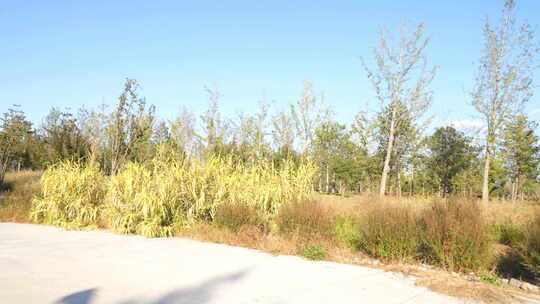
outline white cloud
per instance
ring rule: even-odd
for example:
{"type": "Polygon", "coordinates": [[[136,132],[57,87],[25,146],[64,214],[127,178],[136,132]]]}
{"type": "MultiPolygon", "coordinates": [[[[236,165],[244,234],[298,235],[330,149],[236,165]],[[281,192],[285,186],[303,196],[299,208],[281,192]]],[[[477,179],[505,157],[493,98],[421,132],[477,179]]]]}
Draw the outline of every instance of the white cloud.
{"type": "Polygon", "coordinates": [[[474,120],[452,120],[450,124],[455,128],[461,131],[481,131],[485,128],[485,124],[483,122],[474,120]]]}
{"type": "Polygon", "coordinates": [[[540,114],[540,108],[539,108],[532,110],[530,113],[530,115],[540,114]]]}

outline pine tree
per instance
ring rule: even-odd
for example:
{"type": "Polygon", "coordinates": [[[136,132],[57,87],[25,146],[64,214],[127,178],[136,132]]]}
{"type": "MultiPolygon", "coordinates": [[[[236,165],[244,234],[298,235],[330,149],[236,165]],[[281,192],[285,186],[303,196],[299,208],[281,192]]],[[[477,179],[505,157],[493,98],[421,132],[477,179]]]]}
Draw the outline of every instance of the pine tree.
{"type": "Polygon", "coordinates": [[[444,197],[454,192],[454,179],[456,176],[470,167],[472,163],[473,150],[470,144],[471,139],[466,137],[463,133],[458,131],[450,126],[438,128],[427,140],[428,149],[430,158],[429,159],[428,169],[433,177],[433,180],[438,182],[438,187],[441,191],[444,197]]]}
{"type": "Polygon", "coordinates": [[[511,196],[512,200],[516,200],[525,181],[530,180],[535,180],[539,174],[540,156],[540,144],[539,139],[534,130],[539,126],[535,122],[529,121],[525,115],[516,115],[506,125],[504,132],[503,148],[502,148],[505,161],[505,166],[508,172],[511,183],[511,196]]]}

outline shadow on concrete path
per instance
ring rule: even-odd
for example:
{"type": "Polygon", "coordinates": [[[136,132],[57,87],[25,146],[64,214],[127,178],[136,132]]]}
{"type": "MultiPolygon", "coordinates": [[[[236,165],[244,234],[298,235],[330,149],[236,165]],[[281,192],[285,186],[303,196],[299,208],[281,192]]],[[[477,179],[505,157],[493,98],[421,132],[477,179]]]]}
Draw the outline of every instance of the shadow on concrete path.
{"type": "MultiPolygon", "coordinates": [[[[219,276],[194,287],[177,289],[164,295],[153,301],[147,302],[143,302],[136,300],[129,300],[118,303],[120,304],[181,304],[194,303],[201,304],[208,303],[212,298],[213,291],[223,284],[230,283],[239,280],[247,274],[248,270],[241,271],[226,275],[219,276]]],[[[99,288],[93,288],[78,292],[65,296],[53,303],[55,304],[91,304],[99,288]]]]}
{"type": "Polygon", "coordinates": [[[97,291],[97,288],[91,288],[93,289],[89,289],[74,293],[66,296],[53,303],[57,304],[87,304],[91,302],[91,300],[94,296],[97,291]]]}

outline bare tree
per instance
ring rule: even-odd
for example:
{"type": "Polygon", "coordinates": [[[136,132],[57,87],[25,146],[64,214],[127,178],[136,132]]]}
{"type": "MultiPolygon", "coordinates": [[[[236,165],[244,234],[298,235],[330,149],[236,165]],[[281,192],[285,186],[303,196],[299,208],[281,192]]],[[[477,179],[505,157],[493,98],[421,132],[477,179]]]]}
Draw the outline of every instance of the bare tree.
{"type": "Polygon", "coordinates": [[[332,111],[329,109],[321,108],[324,101],[324,92],[317,96],[315,92],[311,81],[305,80],[301,98],[296,103],[291,105],[291,114],[295,124],[295,135],[298,137],[301,150],[304,154],[308,153],[315,136],[315,131],[320,124],[324,121],[328,121],[332,115],[332,111]]]}
{"type": "Polygon", "coordinates": [[[178,117],[174,120],[170,122],[171,140],[175,148],[181,150],[185,153],[187,157],[192,157],[197,150],[199,150],[197,144],[198,144],[196,130],[196,118],[192,112],[188,109],[184,107],[181,111],[178,117]]]}
{"type": "Polygon", "coordinates": [[[219,108],[220,100],[222,96],[218,90],[214,88],[210,88],[206,87],[205,89],[208,95],[209,108],[201,117],[204,135],[200,136],[200,140],[204,143],[208,152],[214,151],[217,147],[225,143],[226,136],[227,134],[228,124],[226,120],[222,118],[219,108]]]}
{"type": "Polygon", "coordinates": [[[238,141],[241,148],[246,157],[252,160],[261,159],[268,154],[270,148],[267,139],[269,133],[267,129],[268,127],[268,121],[269,104],[264,101],[259,101],[259,111],[251,115],[242,112],[238,113],[238,121],[235,125],[236,130],[235,139],[238,141]]]}
{"type": "Polygon", "coordinates": [[[387,121],[389,125],[387,146],[379,192],[380,196],[384,196],[386,192],[386,187],[390,166],[390,161],[395,149],[395,137],[401,124],[399,113],[405,111],[411,114],[410,116],[419,119],[427,110],[430,106],[432,101],[432,91],[428,88],[435,75],[436,67],[428,67],[425,51],[430,39],[424,37],[424,24],[420,23],[413,31],[404,26],[400,29],[399,39],[395,42],[386,29],[382,31],[379,47],[373,49],[376,63],[376,70],[370,69],[362,58],[362,64],[375,89],[382,113],[386,109],[390,108],[390,116],[387,121]]]}
{"type": "Polygon", "coordinates": [[[107,129],[111,122],[111,115],[108,113],[106,104],[102,104],[96,109],[89,109],[83,108],[79,109],[77,120],[79,121],[82,136],[89,141],[89,158],[91,162],[97,162],[104,165],[105,161],[105,151],[107,147],[107,129]]]}
{"type": "Polygon", "coordinates": [[[295,127],[293,117],[287,111],[282,111],[272,116],[272,136],[275,150],[286,149],[288,152],[293,150],[295,135],[295,127]]]}
{"type": "Polygon", "coordinates": [[[126,160],[132,158],[137,149],[142,147],[145,142],[150,140],[153,131],[154,115],[154,106],[146,107],[146,99],[139,97],[139,85],[136,80],[130,79],[126,79],[123,92],[121,94],[116,109],[112,115],[112,123],[109,128],[110,136],[110,147],[111,151],[110,162],[110,173],[114,175],[121,169],[126,160]]]}
{"type": "Polygon", "coordinates": [[[489,198],[489,175],[491,159],[495,149],[496,139],[503,127],[505,121],[521,110],[523,106],[532,96],[532,90],[533,62],[535,54],[538,53],[538,46],[533,41],[534,36],[531,26],[526,22],[518,26],[514,13],[515,5],[514,0],[506,0],[499,26],[493,26],[487,18],[484,27],[484,49],[479,64],[476,80],[476,85],[472,93],[472,104],[485,120],[487,127],[485,143],[485,158],[483,174],[482,201],[487,202],[489,198]]]}

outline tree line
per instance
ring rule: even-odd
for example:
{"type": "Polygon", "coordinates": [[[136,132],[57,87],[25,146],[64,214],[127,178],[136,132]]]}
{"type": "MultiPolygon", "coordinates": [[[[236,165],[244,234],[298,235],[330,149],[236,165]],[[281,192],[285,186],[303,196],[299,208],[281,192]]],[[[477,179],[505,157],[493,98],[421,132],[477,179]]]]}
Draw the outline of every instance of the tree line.
{"type": "Polygon", "coordinates": [[[65,159],[96,162],[108,174],[114,175],[129,161],[144,162],[152,158],[160,146],[180,151],[185,158],[204,159],[211,155],[228,156],[239,162],[252,163],[263,159],[272,161],[277,167],[286,159],[308,158],[318,165],[319,172],[313,186],[318,191],[328,193],[373,193],[397,195],[480,196],[486,201],[491,196],[513,199],[528,199],[540,196],[540,143],[536,132],[538,125],[524,113],[524,105],[532,98],[533,78],[539,46],[529,23],[518,23],[515,17],[515,1],[507,0],[497,23],[486,19],[483,31],[484,45],[470,101],[483,119],[484,127],[479,134],[465,133],[449,125],[430,129],[430,118],[426,116],[433,102],[432,82],[438,69],[428,63],[426,52],[430,40],[425,34],[425,24],[405,25],[394,35],[386,30],[382,30],[379,44],[373,48],[373,59],[362,58],[362,65],[373,87],[378,106],[376,111],[359,112],[352,124],[344,124],[335,120],[332,109],[324,105],[324,94],[316,90],[310,81],[306,81],[296,102],[280,111],[261,101],[255,113],[239,113],[234,117],[223,117],[220,107],[221,93],[214,88],[206,88],[209,108],[201,115],[197,115],[187,108],[183,108],[174,120],[162,120],[156,116],[154,107],[142,97],[139,83],[133,79],[127,79],[115,105],[74,111],[52,108],[40,125],[33,126],[19,106],[13,106],[0,118],[0,183],[8,170],[41,169],[65,159]],[[483,137],[483,141],[473,140],[476,135],[483,137]]]}

